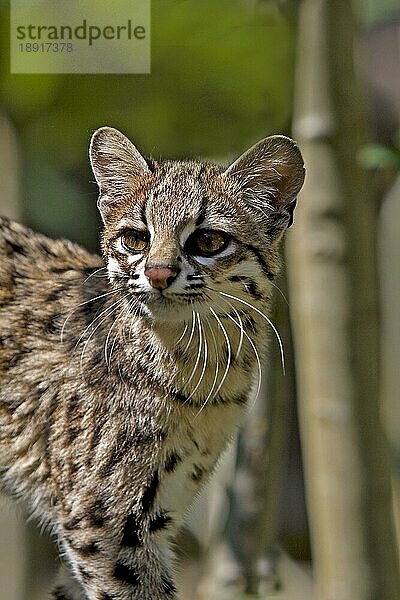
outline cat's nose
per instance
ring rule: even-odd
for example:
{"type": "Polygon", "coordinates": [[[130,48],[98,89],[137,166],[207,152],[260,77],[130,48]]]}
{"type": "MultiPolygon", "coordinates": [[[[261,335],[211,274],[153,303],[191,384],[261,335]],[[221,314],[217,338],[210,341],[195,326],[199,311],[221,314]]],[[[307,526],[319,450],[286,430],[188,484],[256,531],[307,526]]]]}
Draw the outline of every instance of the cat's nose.
{"type": "Polygon", "coordinates": [[[160,290],[165,289],[172,283],[178,274],[179,270],[171,267],[157,266],[150,266],[146,267],[144,272],[149,281],[150,285],[155,288],[160,290]]]}

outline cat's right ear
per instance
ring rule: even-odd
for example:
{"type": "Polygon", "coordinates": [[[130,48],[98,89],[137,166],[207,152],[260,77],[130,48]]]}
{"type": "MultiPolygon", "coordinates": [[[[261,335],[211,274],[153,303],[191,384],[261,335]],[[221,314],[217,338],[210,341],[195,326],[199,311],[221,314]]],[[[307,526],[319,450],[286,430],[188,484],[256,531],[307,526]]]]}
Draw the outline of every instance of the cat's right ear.
{"type": "Polygon", "coordinates": [[[106,219],[107,209],[117,201],[129,194],[137,178],[149,174],[151,171],[146,161],[129,139],[118,130],[110,127],[103,127],[96,130],[91,139],[89,151],[89,155],[92,168],[100,193],[98,201],[98,207],[104,221],[106,219]]]}

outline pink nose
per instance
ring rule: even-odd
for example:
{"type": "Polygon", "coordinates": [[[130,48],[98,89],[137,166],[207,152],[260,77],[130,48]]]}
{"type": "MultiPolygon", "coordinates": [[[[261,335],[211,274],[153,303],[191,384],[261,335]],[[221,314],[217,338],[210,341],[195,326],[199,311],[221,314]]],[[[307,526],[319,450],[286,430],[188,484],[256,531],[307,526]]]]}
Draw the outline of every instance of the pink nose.
{"type": "Polygon", "coordinates": [[[151,286],[157,289],[166,289],[173,281],[177,275],[177,270],[173,269],[169,267],[161,267],[154,266],[145,269],[144,273],[148,279],[151,286]]]}

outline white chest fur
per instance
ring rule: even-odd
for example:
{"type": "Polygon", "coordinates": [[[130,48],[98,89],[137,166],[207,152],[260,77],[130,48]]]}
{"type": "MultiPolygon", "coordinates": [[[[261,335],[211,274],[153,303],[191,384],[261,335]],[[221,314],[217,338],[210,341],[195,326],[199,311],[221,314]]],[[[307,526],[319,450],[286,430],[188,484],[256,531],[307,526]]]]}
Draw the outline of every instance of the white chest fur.
{"type": "Polygon", "coordinates": [[[219,406],[209,406],[200,412],[195,406],[181,410],[186,414],[176,432],[174,444],[168,448],[165,465],[158,502],[161,509],[170,513],[176,523],[182,520],[182,515],[185,511],[200,487],[207,479],[222,452],[232,438],[237,426],[241,421],[245,410],[243,406],[234,405],[228,406],[223,405],[219,406]]]}

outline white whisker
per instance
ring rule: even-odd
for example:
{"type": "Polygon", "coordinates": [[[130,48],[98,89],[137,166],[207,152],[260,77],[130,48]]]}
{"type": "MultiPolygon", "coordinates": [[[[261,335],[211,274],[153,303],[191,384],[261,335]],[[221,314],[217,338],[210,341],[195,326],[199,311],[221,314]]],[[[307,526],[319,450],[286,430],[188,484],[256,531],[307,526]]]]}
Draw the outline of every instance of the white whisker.
{"type": "Polygon", "coordinates": [[[229,369],[231,365],[231,360],[232,356],[230,340],[228,335],[220,319],[212,307],[209,307],[210,310],[217,322],[225,338],[226,343],[227,347],[227,364],[222,378],[215,393],[214,392],[213,399],[217,395],[226,379],[229,369]]]}
{"type": "MultiPolygon", "coordinates": [[[[128,301],[128,305],[126,311],[120,330],[122,335],[125,340],[125,324],[129,317],[134,318],[135,313],[131,314],[130,310],[137,302],[136,298],[132,298],[132,299],[128,301]]],[[[109,368],[111,368],[111,364],[112,356],[118,338],[117,334],[114,338],[111,348],[109,358],[109,368]]],[[[118,366],[118,370],[121,381],[125,384],[124,380],[121,373],[120,364],[118,366]]]]}
{"type": "Polygon", "coordinates": [[[183,353],[187,353],[186,352],[190,346],[190,345],[192,341],[195,329],[196,320],[195,316],[195,312],[196,311],[192,310],[192,327],[189,339],[184,350],[183,349],[183,353]]]}
{"type": "Polygon", "coordinates": [[[185,336],[189,326],[187,323],[184,328],[183,332],[179,338],[176,342],[176,346],[177,345],[182,341],[185,336]]]}
{"type": "MultiPolygon", "coordinates": [[[[107,270],[107,267],[104,266],[96,270],[92,273],[83,281],[82,285],[84,285],[90,278],[94,276],[101,271],[106,270],[107,270]]],[[[106,276],[107,278],[107,275],[106,276]]]]}
{"type": "Polygon", "coordinates": [[[233,310],[237,316],[239,321],[240,333],[240,337],[237,350],[236,352],[235,359],[236,360],[238,359],[242,346],[244,333],[244,329],[242,320],[240,315],[236,308],[234,306],[230,305],[233,310]]]}
{"type": "Polygon", "coordinates": [[[85,301],[79,304],[72,309],[68,314],[65,320],[61,329],[60,336],[61,342],[63,342],[63,339],[65,327],[68,321],[74,312],[83,306],[84,306],[101,298],[105,297],[121,291],[125,288],[121,287],[120,287],[95,297],[85,301]]]}
{"type": "Polygon", "coordinates": [[[195,313],[196,317],[198,326],[199,336],[199,346],[197,355],[194,367],[191,374],[189,378],[185,384],[185,387],[187,387],[191,381],[197,369],[199,363],[202,350],[202,329],[200,319],[198,314],[197,312],[195,313]]]}
{"type": "MultiPolygon", "coordinates": [[[[113,309],[109,311],[108,311],[106,315],[102,318],[96,326],[91,332],[89,336],[85,342],[81,353],[80,364],[81,369],[86,349],[91,339],[94,334],[104,322],[123,300],[123,298],[122,298],[108,308],[113,309]]],[[[93,321],[91,325],[93,325],[93,321]]]]}
{"type": "Polygon", "coordinates": [[[238,316],[240,320],[240,323],[236,322],[235,320],[229,313],[224,311],[226,316],[238,327],[239,327],[241,331],[244,335],[250,344],[254,352],[257,361],[258,369],[258,383],[254,403],[257,399],[261,388],[262,378],[262,372],[261,363],[260,359],[259,354],[253,341],[244,329],[243,324],[241,320],[238,312],[232,304],[225,300],[229,306],[231,308],[235,311],[238,316]]]}
{"type": "Polygon", "coordinates": [[[205,317],[207,323],[211,332],[212,337],[213,339],[213,343],[215,351],[216,365],[216,370],[213,382],[212,383],[210,390],[201,407],[198,414],[202,411],[205,406],[207,405],[208,401],[211,397],[217,382],[219,370],[219,365],[218,348],[216,340],[215,335],[207,317],[205,317]]]}
{"type": "Polygon", "coordinates": [[[112,308],[122,299],[120,298],[117,300],[109,306],[104,309],[104,310],[100,312],[100,314],[95,317],[89,324],[85,329],[78,339],[74,346],[74,350],[78,347],[80,342],[84,336],[87,331],[92,327],[95,322],[99,319],[112,308]]]}
{"type": "Polygon", "coordinates": [[[219,295],[225,296],[242,303],[247,306],[253,310],[263,318],[269,324],[273,331],[277,339],[279,345],[282,367],[283,374],[285,375],[285,365],[284,350],[282,341],[279,333],[272,321],[261,311],[253,305],[242,299],[232,295],[224,292],[218,291],[219,295]]]}
{"type": "MultiPolygon", "coordinates": [[[[202,338],[203,342],[204,352],[204,358],[202,370],[198,381],[195,387],[189,396],[186,401],[187,401],[193,397],[197,390],[200,386],[202,381],[203,380],[207,365],[208,353],[208,349],[206,337],[205,332],[201,325],[201,320],[199,315],[197,312],[197,317],[199,321],[199,325],[203,332],[202,338]]],[[[199,412],[201,412],[201,408],[199,412]]]]}
{"type": "MultiPolygon", "coordinates": [[[[111,363],[111,352],[109,358],[109,360],[107,355],[108,349],[108,345],[111,334],[114,327],[118,321],[118,318],[113,321],[113,322],[110,327],[105,340],[104,347],[104,355],[105,361],[109,371],[110,371],[111,363]]],[[[115,342],[116,338],[115,336],[114,342],[115,342]]],[[[113,343],[112,349],[114,347],[113,343]]]]}
{"type": "Polygon", "coordinates": [[[283,291],[279,288],[279,286],[272,281],[269,281],[269,282],[273,287],[277,289],[280,294],[287,305],[288,306],[290,306],[287,298],[283,291]]]}
{"type": "Polygon", "coordinates": [[[82,366],[83,356],[88,343],[95,332],[101,325],[109,316],[120,302],[122,302],[123,298],[120,298],[112,304],[101,312],[85,329],[83,333],[81,334],[74,347],[75,350],[78,347],[86,332],[93,326],[96,321],[101,320],[96,326],[90,334],[88,338],[85,342],[81,355],[81,359],[80,362],[82,366]]]}

